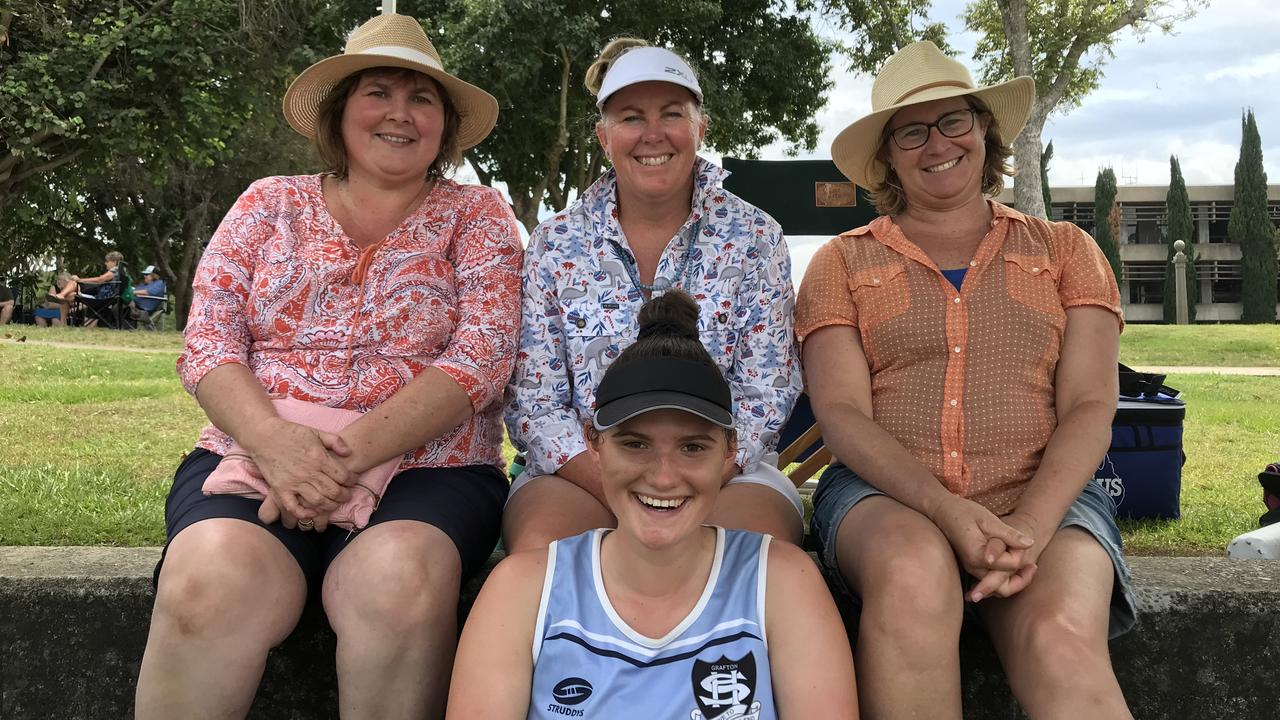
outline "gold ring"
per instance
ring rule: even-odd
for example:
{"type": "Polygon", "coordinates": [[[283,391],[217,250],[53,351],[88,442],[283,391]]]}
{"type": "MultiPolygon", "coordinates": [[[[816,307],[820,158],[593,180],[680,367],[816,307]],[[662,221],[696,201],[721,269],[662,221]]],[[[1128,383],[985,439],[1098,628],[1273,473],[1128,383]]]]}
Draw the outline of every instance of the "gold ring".
{"type": "Polygon", "coordinates": [[[301,520],[297,522],[298,527],[304,530],[310,530],[314,528],[314,522],[311,520],[301,520]]]}

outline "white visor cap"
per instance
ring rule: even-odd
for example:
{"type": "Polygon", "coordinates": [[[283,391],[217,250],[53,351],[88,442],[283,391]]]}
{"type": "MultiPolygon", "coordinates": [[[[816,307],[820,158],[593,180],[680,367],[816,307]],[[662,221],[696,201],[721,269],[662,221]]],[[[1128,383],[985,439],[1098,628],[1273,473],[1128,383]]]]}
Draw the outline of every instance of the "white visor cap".
{"type": "Polygon", "coordinates": [[[597,108],[602,110],[608,98],[619,90],[634,84],[649,81],[660,81],[672,83],[690,90],[701,104],[703,100],[703,94],[692,70],[678,55],[666,49],[654,47],[639,47],[626,52],[612,63],[597,95],[597,108]]]}

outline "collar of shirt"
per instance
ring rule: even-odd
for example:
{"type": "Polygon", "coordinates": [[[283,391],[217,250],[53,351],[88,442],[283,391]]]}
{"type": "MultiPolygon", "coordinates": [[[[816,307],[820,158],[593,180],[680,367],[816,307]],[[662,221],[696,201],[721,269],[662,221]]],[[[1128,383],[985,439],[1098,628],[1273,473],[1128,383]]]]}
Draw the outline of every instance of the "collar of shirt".
{"type": "MultiPolygon", "coordinates": [[[[611,168],[584,192],[582,198],[583,207],[587,208],[593,232],[593,245],[600,250],[605,242],[613,241],[628,253],[634,262],[634,256],[621,229],[617,215],[617,186],[616,171],[611,168]]],[[[686,233],[689,226],[701,218],[707,205],[723,181],[731,173],[703,158],[697,157],[693,168],[694,178],[694,190],[691,204],[692,212],[677,234],[680,238],[686,233]]]]}
{"type": "MultiPolygon", "coordinates": [[[[855,237],[869,234],[877,241],[901,255],[932,269],[938,270],[934,262],[914,243],[907,238],[893,218],[888,216],[879,216],[869,224],[841,234],[841,237],[855,237]]],[[[981,267],[991,259],[1008,233],[1004,231],[989,233],[983,240],[970,263],[970,267],[981,267]]],[[[987,200],[992,213],[991,229],[1000,230],[1004,220],[1028,224],[1028,219],[1024,214],[992,200],[987,200]]]]}

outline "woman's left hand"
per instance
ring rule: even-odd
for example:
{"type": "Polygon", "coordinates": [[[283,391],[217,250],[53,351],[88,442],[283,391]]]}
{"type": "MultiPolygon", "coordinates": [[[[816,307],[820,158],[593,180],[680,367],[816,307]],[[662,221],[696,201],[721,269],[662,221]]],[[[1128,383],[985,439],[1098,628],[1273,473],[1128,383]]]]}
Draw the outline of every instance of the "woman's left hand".
{"type": "Polygon", "coordinates": [[[329,513],[317,513],[307,525],[305,521],[300,522],[297,518],[287,511],[279,507],[271,495],[268,495],[262,502],[258,511],[258,518],[264,524],[268,525],[279,520],[283,526],[289,529],[315,530],[317,532],[323,532],[328,526],[329,513]]]}
{"type": "MultiPolygon", "coordinates": [[[[1021,549],[1022,566],[1015,571],[992,569],[982,575],[979,581],[969,592],[969,599],[975,603],[988,596],[1009,597],[1026,588],[1031,582],[1037,568],[1036,563],[1048,540],[1039,536],[1037,520],[1026,513],[1013,512],[1001,518],[1005,524],[1016,529],[1032,540],[1032,544],[1028,547],[1021,549]]],[[[1007,550],[1003,542],[996,538],[988,541],[987,556],[999,556],[1007,550]]]]}

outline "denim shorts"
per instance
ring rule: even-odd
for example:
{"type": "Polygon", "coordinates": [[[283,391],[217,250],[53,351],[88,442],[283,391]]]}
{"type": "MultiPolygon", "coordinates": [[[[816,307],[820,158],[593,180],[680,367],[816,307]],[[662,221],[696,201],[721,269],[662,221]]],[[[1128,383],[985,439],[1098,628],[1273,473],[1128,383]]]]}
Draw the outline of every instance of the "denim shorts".
{"type": "MultiPolygon", "coordinates": [[[[1129,631],[1136,623],[1136,605],[1129,570],[1123,558],[1121,537],[1114,519],[1115,503],[1096,483],[1090,481],[1066,513],[1058,529],[1077,526],[1094,537],[1110,557],[1115,573],[1109,620],[1109,638],[1115,638],[1129,631]]],[[[818,546],[817,550],[819,558],[835,577],[839,577],[835,553],[837,532],[843,519],[858,502],[873,495],[885,495],[842,464],[835,462],[823,473],[813,497],[812,531],[818,546]]]]}

